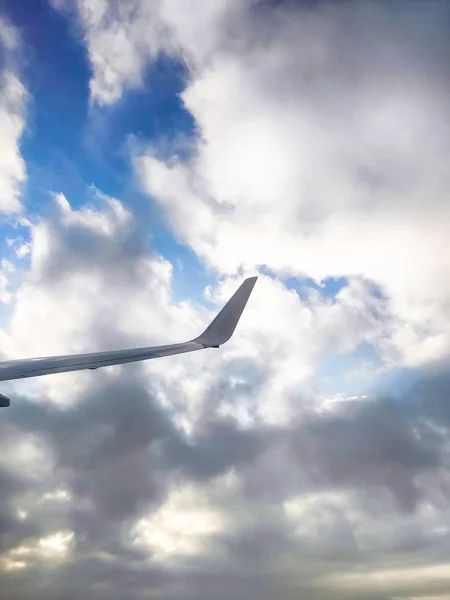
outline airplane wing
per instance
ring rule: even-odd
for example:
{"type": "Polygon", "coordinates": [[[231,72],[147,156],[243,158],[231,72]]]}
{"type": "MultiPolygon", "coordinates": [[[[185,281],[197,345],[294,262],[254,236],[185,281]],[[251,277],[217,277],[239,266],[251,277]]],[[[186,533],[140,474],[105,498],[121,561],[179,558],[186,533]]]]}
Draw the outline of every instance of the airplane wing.
{"type": "MultiPolygon", "coordinates": [[[[230,340],[258,277],[252,277],[245,280],[239,288],[201,335],[194,339],[187,342],[158,346],[112,351],[41,358],[34,358],[0,362],[0,381],[19,379],[33,377],[50,374],[89,369],[96,369],[102,367],[150,359],[184,353],[212,347],[216,348],[230,340]]],[[[0,394],[0,406],[10,406],[9,398],[0,394]]]]}

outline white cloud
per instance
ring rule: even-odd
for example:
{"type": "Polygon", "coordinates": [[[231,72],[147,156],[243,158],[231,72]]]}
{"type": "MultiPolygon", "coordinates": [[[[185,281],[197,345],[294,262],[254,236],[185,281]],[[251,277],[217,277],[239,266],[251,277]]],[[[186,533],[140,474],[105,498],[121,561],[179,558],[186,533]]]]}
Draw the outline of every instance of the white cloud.
{"type": "MultiPolygon", "coordinates": [[[[207,4],[202,0],[190,0],[188,7],[183,0],[126,0],[117,4],[106,0],[77,0],[76,4],[84,31],[85,39],[93,72],[90,84],[91,99],[100,105],[111,104],[120,98],[124,89],[142,86],[144,71],[149,61],[156,59],[161,52],[177,57],[181,56],[189,63],[208,62],[210,53],[217,44],[217,32],[239,14],[243,3],[239,0],[218,0],[207,4]]],[[[69,4],[63,0],[52,0],[53,6],[60,10],[68,10],[69,4]]]]}
{"type": "Polygon", "coordinates": [[[69,545],[74,536],[74,532],[57,532],[38,541],[38,546],[44,557],[53,559],[59,555],[64,555],[68,551],[69,545]]]}
{"type": "MultiPolygon", "coordinates": [[[[431,598],[426,593],[426,589],[440,588],[446,591],[450,583],[450,563],[432,566],[420,566],[397,568],[384,568],[368,573],[343,573],[329,578],[328,584],[330,588],[344,591],[348,593],[368,590],[386,594],[392,589],[396,589],[398,593],[411,594],[411,590],[416,590],[423,595],[412,597],[424,600],[431,598]]],[[[444,600],[449,596],[442,595],[434,598],[444,600]]]]}
{"type": "Polygon", "coordinates": [[[10,279],[11,273],[13,273],[15,269],[11,263],[4,258],[0,263],[0,302],[9,303],[13,295],[9,288],[10,283],[10,279]]]}
{"type": "Polygon", "coordinates": [[[225,526],[223,518],[218,512],[209,506],[206,495],[200,489],[188,486],[182,489],[174,488],[166,502],[156,511],[152,511],[151,515],[140,520],[133,531],[134,543],[149,547],[157,560],[163,560],[180,555],[195,555],[207,551],[207,545],[208,537],[221,531],[225,526]]]}
{"type": "MultiPolygon", "coordinates": [[[[25,125],[25,109],[27,93],[25,88],[14,68],[7,62],[6,66],[0,72],[0,129],[1,133],[0,140],[0,212],[11,213],[21,211],[20,196],[21,186],[26,178],[26,167],[20,152],[20,141],[25,125]]],[[[14,27],[0,16],[0,50],[3,44],[5,51],[5,56],[10,56],[18,44],[18,34],[14,27]]]]}
{"type": "Polygon", "coordinates": [[[43,497],[44,500],[59,501],[69,501],[70,499],[70,495],[68,491],[63,489],[59,489],[52,492],[45,493],[43,497]]]}
{"type": "Polygon", "coordinates": [[[213,268],[228,274],[265,264],[276,274],[315,278],[362,276],[376,283],[388,298],[393,322],[384,360],[412,368],[434,362],[450,352],[448,262],[448,179],[445,159],[450,121],[446,105],[447,92],[441,72],[445,65],[439,1],[420,24],[420,10],[393,16],[376,3],[323,6],[307,11],[285,9],[271,12],[248,2],[193,4],[192,11],[181,10],[176,0],[153,3],[126,3],[119,12],[112,3],[84,1],[79,4],[94,72],[91,84],[92,97],[103,104],[118,100],[126,86],[140,85],[146,64],[162,50],[183,58],[190,68],[190,77],[182,98],[196,122],[200,135],[195,154],[188,163],[159,160],[156,147],[134,161],[145,190],[162,205],[173,231],[213,268]],[[106,50],[101,41],[112,36],[118,56],[106,50]]]}
{"type": "Polygon", "coordinates": [[[42,561],[54,561],[63,560],[69,551],[71,543],[74,537],[74,533],[69,531],[60,531],[39,539],[30,540],[24,545],[13,548],[7,553],[0,557],[0,571],[10,571],[21,570],[34,565],[42,561]]]}
{"type": "Polygon", "coordinates": [[[18,33],[14,26],[11,25],[5,18],[0,15],[0,42],[6,49],[10,51],[16,49],[19,43],[18,33]]]}
{"type": "Polygon", "coordinates": [[[377,283],[388,297],[396,324],[389,344],[397,349],[386,357],[408,367],[433,362],[450,350],[447,270],[449,215],[446,156],[450,121],[446,101],[448,94],[441,71],[445,66],[445,34],[440,24],[445,5],[436,1],[424,17],[420,7],[392,14],[376,2],[318,6],[315,10],[267,9],[252,2],[192,2],[188,11],[176,0],[122,3],[120,10],[111,2],[86,0],[78,4],[94,71],[91,85],[92,97],[103,104],[117,100],[126,86],[140,84],[145,67],[161,50],[183,58],[190,68],[190,79],[182,97],[201,133],[195,157],[186,164],[159,161],[154,148],[135,163],[145,188],[163,207],[174,232],[216,270],[232,274],[242,265],[250,269],[264,263],[277,273],[311,277],[318,281],[330,276],[363,276],[377,283]]]}
{"type": "Polygon", "coordinates": [[[23,477],[27,478],[32,482],[38,483],[47,477],[51,472],[54,465],[51,450],[46,442],[38,435],[30,434],[22,439],[14,437],[13,430],[9,431],[7,428],[3,431],[5,435],[4,440],[9,439],[9,443],[3,443],[0,464],[8,468],[14,465],[14,469],[23,477]]]}

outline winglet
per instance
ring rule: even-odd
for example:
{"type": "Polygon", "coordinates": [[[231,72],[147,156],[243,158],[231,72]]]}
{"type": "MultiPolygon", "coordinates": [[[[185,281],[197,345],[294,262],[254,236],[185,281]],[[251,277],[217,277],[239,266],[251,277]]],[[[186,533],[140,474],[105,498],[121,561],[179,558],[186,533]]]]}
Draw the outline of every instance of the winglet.
{"type": "Polygon", "coordinates": [[[0,407],[9,407],[10,405],[10,399],[2,394],[0,394],[0,407]]]}
{"type": "Polygon", "coordinates": [[[258,277],[254,276],[246,279],[202,334],[193,341],[201,344],[206,347],[216,347],[225,343],[231,338],[258,277]]]}

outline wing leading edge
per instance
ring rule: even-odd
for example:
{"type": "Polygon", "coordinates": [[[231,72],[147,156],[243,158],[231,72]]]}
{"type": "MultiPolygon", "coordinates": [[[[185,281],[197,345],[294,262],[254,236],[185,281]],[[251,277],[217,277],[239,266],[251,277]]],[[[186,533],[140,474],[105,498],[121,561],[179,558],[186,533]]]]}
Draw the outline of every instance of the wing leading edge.
{"type": "MultiPolygon", "coordinates": [[[[211,347],[219,347],[231,338],[258,277],[252,277],[245,280],[203,333],[195,339],[181,343],[158,346],[84,354],[17,360],[0,362],[0,381],[19,379],[79,370],[92,369],[184,353],[211,347]]],[[[9,398],[0,394],[0,407],[9,405],[9,398]]]]}

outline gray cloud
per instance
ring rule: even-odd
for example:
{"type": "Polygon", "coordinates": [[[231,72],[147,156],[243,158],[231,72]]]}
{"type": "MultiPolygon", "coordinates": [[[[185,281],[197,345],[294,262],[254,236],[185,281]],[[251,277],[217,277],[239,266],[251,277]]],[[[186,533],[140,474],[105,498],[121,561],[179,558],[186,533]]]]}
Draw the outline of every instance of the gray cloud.
{"type": "Polygon", "coordinates": [[[334,487],[353,485],[365,487],[373,485],[384,485],[389,488],[405,510],[414,510],[419,493],[414,482],[414,476],[423,471],[436,469],[441,461],[443,449],[440,437],[429,431],[420,414],[412,414],[406,399],[402,401],[406,406],[401,405],[393,399],[381,399],[374,403],[366,403],[338,417],[321,418],[308,423],[295,432],[293,442],[294,451],[304,465],[308,465],[312,478],[316,480],[317,485],[328,485],[334,487]]]}
{"type": "Polygon", "coordinates": [[[141,220],[127,218],[127,214],[119,204],[115,205],[113,200],[93,189],[91,208],[86,210],[81,219],[70,218],[70,209],[63,197],[59,195],[59,201],[53,204],[48,211],[46,222],[50,226],[51,238],[51,252],[47,253],[40,272],[40,280],[42,284],[56,284],[67,275],[90,272],[98,273],[108,281],[115,280],[116,286],[120,283],[137,285],[139,259],[149,254],[145,243],[146,233],[141,220]],[[106,221],[103,225],[99,222],[95,228],[95,216],[106,221]],[[94,227],[86,226],[91,218],[94,222],[94,227]]]}
{"type": "MultiPolygon", "coordinates": [[[[316,538],[298,536],[280,506],[292,496],[320,492],[356,491],[362,515],[393,522],[393,547],[398,559],[411,552],[434,555],[440,541],[427,539],[426,525],[416,521],[414,530],[402,532],[394,520],[403,513],[414,513],[420,500],[433,503],[444,515],[446,507],[434,500],[439,491],[448,497],[448,490],[438,471],[449,467],[445,448],[449,434],[441,412],[447,412],[448,374],[432,375],[400,400],[384,398],[362,403],[334,416],[307,415],[301,423],[258,430],[243,430],[226,417],[207,418],[194,438],[189,440],[172,424],[171,417],[142,386],[138,373],[111,379],[100,377],[82,402],[68,409],[20,400],[2,417],[1,438],[24,439],[31,433],[47,441],[56,465],[39,483],[14,472],[14,464],[1,472],[1,526],[2,552],[26,543],[34,536],[44,537],[54,530],[74,530],[77,543],[65,562],[49,571],[43,560],[18,575],[3,573],[2,578],[12,598],[29,598],[31,584],[44,580],[41,597],[56,598],[63,591],[69,599],[88,589],[91,598],[115,597],[140,598],[142,593],[162,592],[166,598],[197,597],[260,598],[263,590],[276,590],[288,599],[290,585],[312,599],[321,596],[321,576],[360,564],[377,563],[377,545],[365,550],[359,546],[354,525],[332,504],[326,512],[330,530],[324,525],[324,548],[316,538]],[[214,536],[211,554],[167,565],[153,564],[146,551],[130,544],[126,529],[146,510],[154,511],[164,502],[168,492],[181,482],[216,482],[216,476],[232,469],[238,476],[238,488],[215,501],[229,515],[229,529],[214,536]],[[299,568],[305,581],[280,584],[280,562],[305,561],[299,568]],[[40,494],[62,486],[70,491],[70,501],[38,503],[40,494]],[[27,496],[35,506],[29,518],[22,522],[14,513],[27,496]],[[422,487],[416,478],[432,474],[435,482],[422,487]],[[223,587],[232,577],[235,591],[226,594],[223,587]],[[389,505],[384,490],[392,493],[398,503],[389,505]]],[[[208,400],[213,406],[217,399],[213,393],[208,400]]]]}

